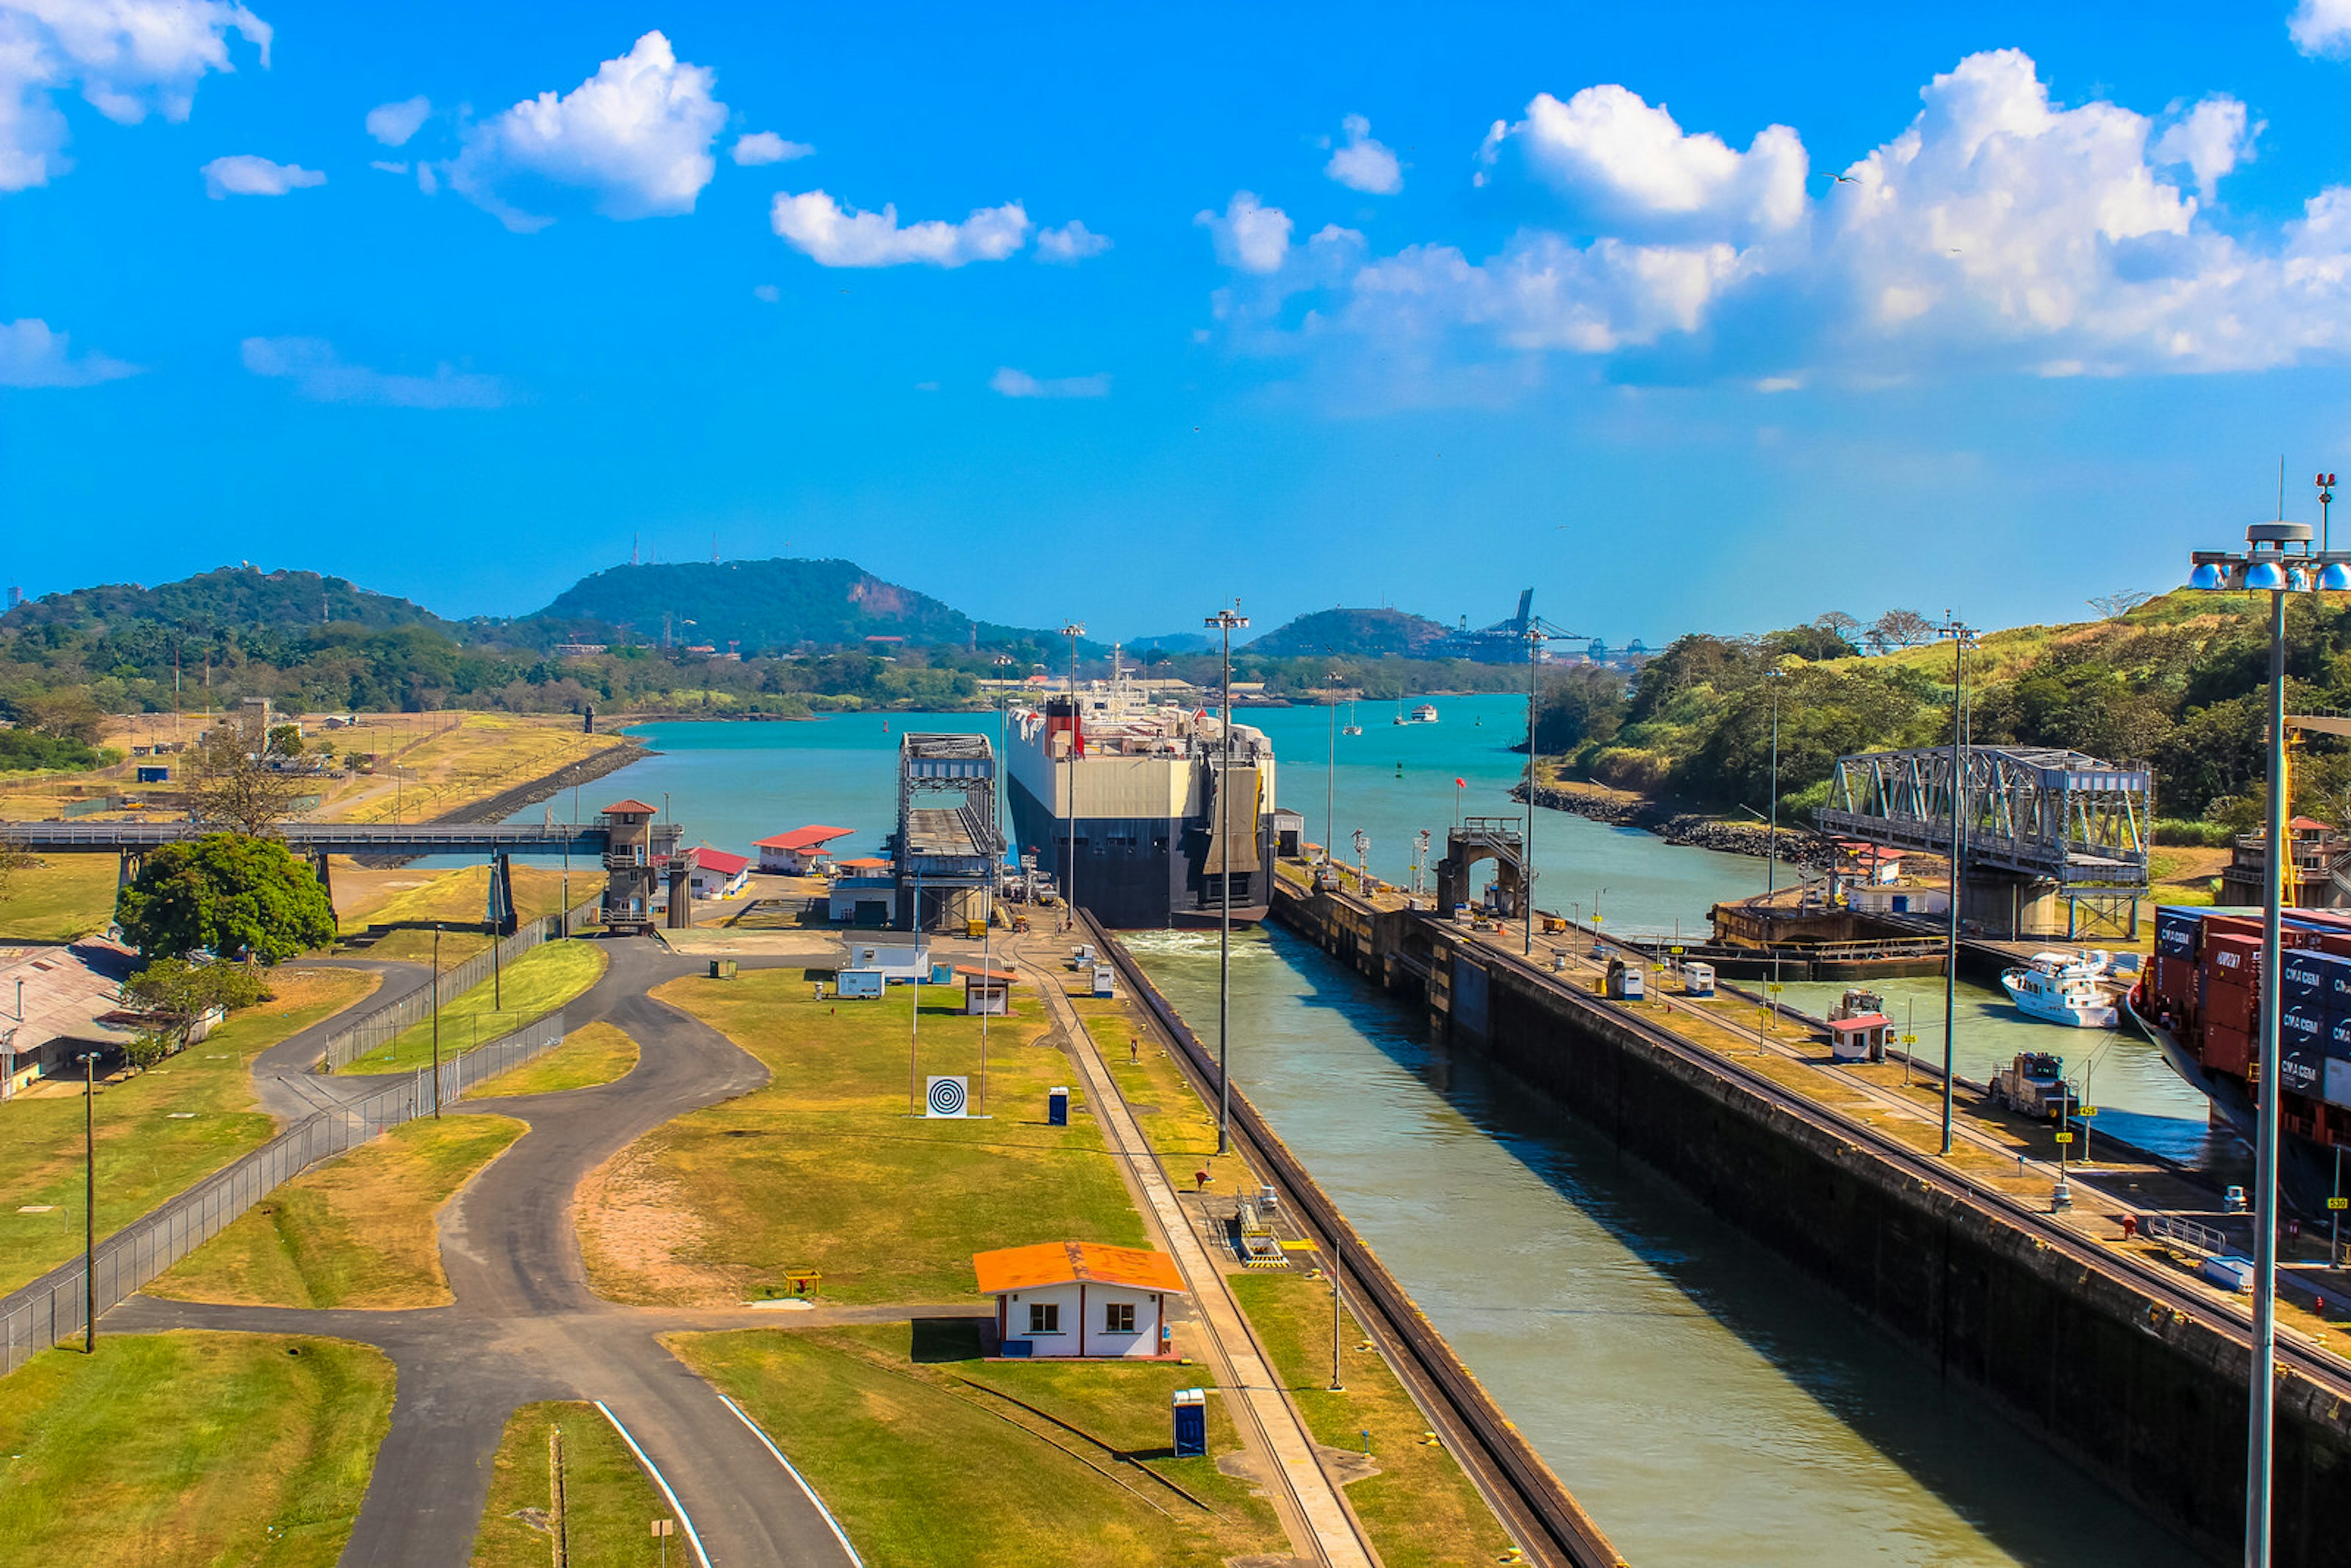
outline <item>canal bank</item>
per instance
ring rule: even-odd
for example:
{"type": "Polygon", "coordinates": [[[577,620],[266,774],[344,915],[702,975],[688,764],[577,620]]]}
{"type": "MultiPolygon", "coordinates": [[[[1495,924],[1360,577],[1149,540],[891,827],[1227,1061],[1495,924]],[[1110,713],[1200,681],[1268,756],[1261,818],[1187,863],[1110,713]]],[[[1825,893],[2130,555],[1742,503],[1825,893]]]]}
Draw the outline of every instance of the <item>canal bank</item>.
{"type": "MultiPolygon", "coordinates": [[[[2095,1244],[1865,1123],[1824,1109],[1751,1068],[1670,1033],[1653,1010],[1611,1004],[1436,919],[1286,887],[1274,916],[1372,981],[1424,1007],[1442,1040],[1571,1112],[1610,1149],[1663,1175],[1723,1220],[1822,1283],[1919,1355],[1937,1379],[1970,1387],[2152,1516],[2218,1555],[2231,1552],[2241,1530],[2245,1350],[2240,1316],[2141,1260],[2095,1244]]],[[[2351,1545],[2334,1529],[2326,1502],[2351,1451],[2342,1364],[2298,1344],[2282,1349],[2277,1508],[2282,1562],[2351,1562],[2351,1545]]]]}

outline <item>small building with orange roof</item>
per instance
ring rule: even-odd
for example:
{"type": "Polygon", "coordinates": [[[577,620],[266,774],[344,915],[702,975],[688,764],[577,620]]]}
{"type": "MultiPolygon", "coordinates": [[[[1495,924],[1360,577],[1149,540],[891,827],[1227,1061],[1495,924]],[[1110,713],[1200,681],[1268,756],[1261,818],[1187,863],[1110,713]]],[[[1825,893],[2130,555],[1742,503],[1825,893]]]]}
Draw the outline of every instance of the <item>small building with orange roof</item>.
{"type": "Polygon", "coordinates": [[[1188,1293],[1169,1255],[1146,1249],[1072,1241],[1051,1242],[978,1253],[973,1259],[979,1292],[994,1296],[999,1354],[1007,1357],[1162,1359],[1168,1357],[1167,1299],[1188,1293]]]}

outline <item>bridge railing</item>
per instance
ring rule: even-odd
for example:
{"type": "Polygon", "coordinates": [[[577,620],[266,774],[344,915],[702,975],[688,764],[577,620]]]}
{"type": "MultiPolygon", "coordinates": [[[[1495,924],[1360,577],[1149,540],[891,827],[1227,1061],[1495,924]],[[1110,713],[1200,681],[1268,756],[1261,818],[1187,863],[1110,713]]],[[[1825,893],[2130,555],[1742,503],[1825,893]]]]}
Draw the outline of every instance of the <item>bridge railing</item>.
{"type": "MultiPolygon", "coordinates": [[[[426,1068],[353,1103],[318,1112],[112,1235],[95,1250],[96,1310],[102,1314],[158,1277],[220,1232],[277,1186],[323,1161],[336,1156],[434,1109],[432,1071],[426,1068]]],[[[40,1351],[78,1335],[86,1326],[87,1282],[91,1277],[79,1259],[0,1299],[0,1375],[10,1374],[40,1351]]],[[[465,1092],[553,1047],[565,1037],[564,1019],[559,1012],[442,1063],[440,1091],[444,1105],[460,1099],[465,1092]]]]}
{"type": "MultiPolygon", "coordinates": [[[[491,978],[493,967],[510,964],[539,945],[580,930],[592,922],[600,908],[600,899],[585,902],[562,914],[525,923],[516,934],[440,974],[437,995],[443,1003],[491,978]]],[[[384,1048],[406,1030],[430,1017],[435,1006],[435,988],[428,986],[370,1011],[329,1036],[319,1060],[319,1070],[331,1071],[349,1067],[374,1051],[384,1048]]]]}

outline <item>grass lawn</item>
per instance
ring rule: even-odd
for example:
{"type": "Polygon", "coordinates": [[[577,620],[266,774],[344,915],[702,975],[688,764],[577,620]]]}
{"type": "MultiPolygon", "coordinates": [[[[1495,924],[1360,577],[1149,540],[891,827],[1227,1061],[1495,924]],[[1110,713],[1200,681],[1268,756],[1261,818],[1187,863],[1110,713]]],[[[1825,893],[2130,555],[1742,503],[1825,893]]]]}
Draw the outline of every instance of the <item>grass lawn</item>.
{"type": "MultiPolygon", "coordinates": [[[[489,869],[484,864],[451,870],[415,886],[358,894],[337,902],[340,929],[347,933],[364,930],[369,925],[413,921],[439,921],[479,926],[486,917],[489,869]]],[[[559,912],[566,880],[559,869],[515,862],[511,867],[513,889],[519,916],[526,921],[559,912]]],[[[569,885],[576,901],[585,902],[603,881],[601,867],[590,872],[575,866],[569,885]]],[[[450,935],[444,935],[444,956],[448,956],[450,935]]],[[[431,932],[408,934],[423,936],[429,946],[431,932]]]]}
{"type": "MultiPolygon", "coordinates": [[[[559,1428],[561,1434],[562,1523],[570,1563],[601,1568],[653,1568],[663,1562],[662,1542],[651,1534],[652,1521],[674,1515],[606,1417],[590,1402],[546,1402],[521,1406],[509,1418],[496,1459],[490,1491],[472,1560],[474,1568],[546,1568],[550,1559],[554,1521],[549,1436],[559,1428]]],[[[692,1559],[682,1532],[670,1540],[668,1560],[681,1568],[692,1559]]]]}
{"type": "Polygon", "coordinates": [[[1348,1484],[1346,1492],[1387,1568],[1495,1561],[1511,1542],[1446,1448],[1419,1441],[1426,1425],[1414,1402],[1377,1353],[1368,1348],[1352,1312],[1342,1318],[1341,1393],[1330,1393],[1330,1302],[1328,1283],[1295,1272],[1236,1275],[1230,1281],[1235,1294],[1314,1437],[1326,1447],[1360,1452],[1367,1431],[1375,1474],[1348,1484]]]}
{"type": "Polygon", "coordinates": [[[47,943],[68,941],[103,929],[112,918],[118,881],[118,862],[111,854],[59,854],[48,857],[46,863],[17,871],[10,879],[5,897],[0,897],[0,940],[47,943]]]}
{"type": "MultiPolygon", "coordinates": [[[[592,987],[603,973],[608,959],[601,946],[575,939],[541,944],[506,967],[498,982],[487,980],[456,996],[443,996],[439,1025],[440,1049],[444,1059],[496,1039],[567,1004],[592,987]]],[[[408,1029],[390,1042],[340,1070],[350,1073],[380,1073],[429,1067],[434,1060],[434,1026],[429,1019],[408,1029]]]]}
{"type": "Polygon", "coordinates": [[[455,1115],[411,1121],[277,1188],[147,1288],[150,1294],[189,1300],[300,1308],[391,1310],[446,1304],[452,1300],[441,1263],[435,1219],[441,1205],[528,1129],[519,1120],[494,1115],[455,1115]]]}
{"type": "Polygon", "coordinates": [[[1199,1095],[1168,1051],[1156,1045],[1150,1031],[1138,1026],[1122,1001],[1072,998],[1075,1009],[1094,1040],[1144,1136],[1160,1155],[1172,1181],[1188,1186],[1196,1171],[1210,1172],[1209,1190],[1226,1194],[1255,1190],[1256,1181],[1238,1152],[1217,1157],[1214,1109],[1199,1095]],[[1138,1043],[1137,1061],[1129,1061],[1129,1041],[1138,1043]]]}
{"type": "MultiPolygon", "coordinates": [[[[736,1301],[781,1290],[786,1269],[820,1270],[822,1297],[841,1302],[935,1301],[974,1298],[973,1251],[1062,1239],[1142,1246],[1146,1235],[1094,1122],[1075,1103],[1070,1127],[1045,1125],[1047,1089],[1068,1084],[1082,1103],[1081,1082],[1061,1052],[1030,1044],[1045,1023],[1040,1003],[1016,991],[1017,1017],[991,1020],[987,1107],[995,1119],[935,1120],[909,1117],[908,1040],[916,988],[893,987],[880,1001],[818,1002],[797,969],[747,971],[735,980],[682,977],[653,993],[716,1026],[774,1072],[767,1088],[671,1122],[590,1178],[580,1202],[583,1250],[600,1292],[632,1301],[736,1301]]],[[[960,988],[921,988],[921,1072],[971,1075],[976,1109],[980,1019],[960,1015],[960,988]]]]}
{"type": "Polygon", "coordinates": [[[1171,1391],[1200,1382],[1200,1368],[1165,1364],[990,1364],[977,1360],[977,1336],[966,1325],[904,1325],[808,1333],[760,1330],[674,1337],[669,1343],[687,1363],[735,1397],[791,1458],[869,1563],[1036,1566],[1135,1563],[1209,1568],[1235,1556],[1286,1552],[1283,1534],[1269,1505],[1214,1463],[1240,1447],[1220,1397],[1208,1399],[1210,1458],[1169,1458],[1171,1391]],[[1209,1505],[1204,1511],[1098,1448],[956,1381],[960,1375],[1014,1395],[1144,1462],[1209,1505]],[[1123,1488],[1036,1435],[1041,1429],[1120,1479],[1123,1488]]]}
{"type": "Polygon", "coordinates": [[[486,1081],[469,1092],[475,1094],[528,1095],[556,1092],[614,1082],[634,1069],[640,1055],[638,1044],[614,1024],[595,1021],[569,1033],[561,1044],[522,1065],[486,1081]]]}
{"type": "MultiPolygon", "coordinates": [[[[95,1103],[99,1231],[104,1237],[274,1135],[273,1119],[255,1109],[250,1067],[256,1053],[363,998],[379,978],[364,971],[288,968],[272,976],[277,999],[237,1013],[208,1038],[149,1071],[99,1088],[95,1103]]],[[[58,1093],[44,1088],[0,1104],[0,1186],[10,1197],[0,1208],[0,1291],[15,1289],[79,1252],[82,1245],[83,1108],[78,1084],[58,1093]]]]}
{"type": "Polygon", "coordinates": [[[338,1560],[358,1511],[393,1404],[393,1365],[377,1350],[344,1342],[269,1335],[190,1333],[111,1337],[101,1333],[96,1356],[54,1348],[0,1383],[0,1533],[7,1562],[101,1568],[199,1568],[227,1563],[327,1568],[338,1560]]]}

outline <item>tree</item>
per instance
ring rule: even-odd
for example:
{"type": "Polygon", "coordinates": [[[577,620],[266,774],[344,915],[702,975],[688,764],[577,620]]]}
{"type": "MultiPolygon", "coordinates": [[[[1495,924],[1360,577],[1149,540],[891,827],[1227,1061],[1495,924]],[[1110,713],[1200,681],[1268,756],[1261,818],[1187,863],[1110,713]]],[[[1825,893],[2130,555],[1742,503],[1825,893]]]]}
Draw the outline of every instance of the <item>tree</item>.
{"type": "Polygon", "coordinates": [[[1854,640],[1854,633],[1861,629],[1861,623],[1855,617],[1840,611],[1833,611],[1817,617],[1812,624],[1834,635],[1840,640],[1851,643],[1854,640]]]}
{"type": "Polygon", "coordinates": [[[307,864],[275,841],[237,833],[217,832],[164,846],[148,857],[141,874],[118,895],[117,918],[126,938],[151,959],[183,957],[195,951],[273,964],[334,940],[336,921],[327,894],[307,864]]]}
{"type": "Polygon", "coordinates": [[[95,746],[99,739],[105,715],[87,693],[77,686],[16,698],[11,703],[20,721],[28,727],[44,735],[95,746]]]}
{"type": "Polygon", "coordinates": [[[1885,612],[1868,629],[1868,637],[1881,651],[1920,644],[1928,641],[1934,633],[1934,627],[1924,616],[1914,611],[1904,609],[1893,609],[1885,612]]]}
{"type": "Polygon", "coordinates": [[[2124,591],[2091,597],[2085,601],[2106,620],[2119,620],[2134,609],[2154,598],[2153,593],[2138,591],[2124,591]]]}
{"type": "Polygon", "coordinates": [[[239,964],[194,965],[175,957],[151,961],[123,987],[125,1000],[149,1016],[130,1052],[133,1063],[143,1067],[186,1048],[191,1033],[213,1008],[233,1010],[270,999],[272,995],[262,974],[239,964]]]}
{"type": "Polygon", "coordinates": [[[205,731],[188,756],[186,793],[192,820],[206,827],[252,837],[271,833],[288,811],[302,785],[298,777],[270,768],[266,755],[248,751],[245,741],[233,728],[220,727],[205,731]]]}

